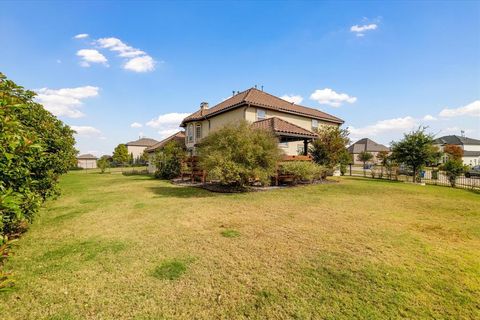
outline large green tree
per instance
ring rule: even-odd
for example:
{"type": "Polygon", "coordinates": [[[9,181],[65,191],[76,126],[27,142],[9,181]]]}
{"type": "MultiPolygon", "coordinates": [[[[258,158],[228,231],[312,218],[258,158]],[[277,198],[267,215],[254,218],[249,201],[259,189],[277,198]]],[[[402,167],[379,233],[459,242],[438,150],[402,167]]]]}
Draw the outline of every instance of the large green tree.
{"type": "Polygon", "coordinates": [[[350,159],[346,147],[349,142],[349,133],[347,129],[341,129],[340,127],[336,126],[325,125],[320,127],[317,132],[318,136],[310,145],[309,152],[315,162],[328,168],[332,169],[341,163],[347,161],[346,159],[350,159]]]}
{"type": "Polygon", "coordinates": [[[27,221],[31,220],[39,205],[47,198],[58,193],[57,184],[59,177],[75,165],[77,151],[74,147],[75,142],[72,129],[59,120],[34,100],[35,93],[17,85],[0,73],[0,233],[0,237],[6,234],[18,232],[27,221]]]}
{"type": "Polygon", "coordinates": [[[119,144],[114,150],[112,158],[115,163],[117,164],[124,165],[128,163],[130,158],[127,147],[125,144],[119,144]]]}
{"type": "Polygon", "coordinates": [[[409,133],[405,134],[402,140],[392,143],[392,157],[397,163],[405,165],[413,171],[414,180],[418,180],[417,176],[421,168],[430,163],[434,163],[437,161],[440,154],[438,149],[434,145],[434,140],[433,135],[425,133],[426,128],[422,127],[409,133]]]}
{"type": "Polygon", "coordinates": [[[252,181],[258,180],[264,184],[268,184],[271,178],[275,173],[277,163],[281,158],[281,151],[278,147],[278,142],[272,133],[266,130],[252,128],[247,122],[242,122],[236,125],[226,126],[210,134],[202,140],[198,148],[198,152],[201,166],[207,171],[207,175],[214,179],[218,179],[222,184],[242,187],[246,187],[252,181]]]}

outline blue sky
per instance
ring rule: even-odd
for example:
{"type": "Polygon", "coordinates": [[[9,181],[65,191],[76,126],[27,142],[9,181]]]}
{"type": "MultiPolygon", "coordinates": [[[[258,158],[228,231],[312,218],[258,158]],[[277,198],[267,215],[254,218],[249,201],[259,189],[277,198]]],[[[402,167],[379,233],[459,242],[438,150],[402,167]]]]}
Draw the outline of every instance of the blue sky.
{"type": "Polygon", "coordinates": [[[176,130],[176,125],[184,114],[196,111],[201,101],[208,101],[211,106],[230,96],[233,90],[244,90],[257,84],[270,93],[299,101],[304,105],[320,109],[344,119],[353,139],[366,136],[386,144],[419,125],[428,125],[431,132],[438,135],[457,134],[464,129],[467,136],[480,139],[480,3],[475,1],[429,2],[168,2],[136,2],[0,2],[0,71],[16,82],[39,93],[38,100],[68,124],[77,129],[77,147],[82,153],[91,152],[98,154],[110,153],[118,143],[134,140],[140,135],[160,139],[176,130]]]}

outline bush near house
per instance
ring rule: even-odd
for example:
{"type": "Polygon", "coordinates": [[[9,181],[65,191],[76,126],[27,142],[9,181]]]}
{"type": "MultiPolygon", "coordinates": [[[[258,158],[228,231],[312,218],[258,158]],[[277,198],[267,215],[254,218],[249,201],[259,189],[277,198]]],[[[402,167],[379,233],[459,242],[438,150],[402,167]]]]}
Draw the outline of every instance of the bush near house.
{"type": "Polygon", "coordinates": [[[244,187],[248,186],[253,180],[259,180],[262,184],[267,185],[270,183],[270,178],[275,174],[277,162],[281,159],[281,151],[278,147],[278,143],[273,134],[265,130],[257,129],[252,128],[247,122],[242,122],[236,126],[227,126],[217,131],[210,134],[204,138],[198,147],[198,153],[200,160],[200,165],[207,173],[210,179],[217,180],[222,184],[231,186],[244,187]]]}
{"type": "Polygon", "coordinates": [[[166,179],[172,179],[177,177],[180,175],[182,162],[185,157],[185,150],[177,141],[171,141],[166,143],[164,147],[155,154],[154,162],[157,169],[155,173],[155,178],[166,179]]]}
{"type": "Polygon", "coordinates": [[[442,170],[444,170],[447,177],[452,187],[456,187],[456,179],[460,176],[465,172],[465,167],[461,159],[449,159],[439,168],[442,170]]]}
{"type": "Polygon", "coordinates": [[[321,179],[325,175],[328,170],[324,167],[316,164],[316,163],[308,161],[289,161],[280,163],[279,168],[279,173],[283,175],[288,174],[293,175],[294,179],[294,184],[302,181],[306,181],[310,182],[321,179]]]}
{"type": "Polygon", "coordinates": [[[347,129],[342,129],[336,126],[323,126],[317,130],[318,137],[310,144],[309,153],[317,164],[324,166],[332,170],[339,164],[344,166],[350,162],[350,157],[346,148],[347,145],[350,141],[348,137],[349,133],[347,129]]]}
{"type": "Polygon", "coordinates": [[[57,185],[59,177],[75,165],[77,152],[74,148],[75,141],[73,135],[74,131],[37,103],[34,101],[35,93],[17,85],[0,73],[0,217],[0,245],[7,240],[8,235],[17,234],[23,231],[42,203],[48,198],[58,194],[57,185]]]}

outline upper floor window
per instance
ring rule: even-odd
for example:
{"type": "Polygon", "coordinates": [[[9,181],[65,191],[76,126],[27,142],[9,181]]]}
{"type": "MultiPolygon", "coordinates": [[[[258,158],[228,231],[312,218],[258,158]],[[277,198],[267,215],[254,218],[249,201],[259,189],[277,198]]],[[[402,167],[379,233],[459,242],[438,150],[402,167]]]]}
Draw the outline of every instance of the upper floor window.
{"type": "Polygon", "coordinates": [[[319,125],[319,123],[317,119],[312,119],[312,128],[313,130],[317,130],[319,125]]]}
{"type": "Polygon", "coordinates": [[[266,111],[263,109],[261,109],[257,108],[257,120],[261,120],[266,119],[266,111]]]}
{"type": "Polygon", "coordinates": [[[191,124],[189,124],[187,130],[187,143],[189,143],[193,142],[193,125],[191,124]]]}
{"type": "Polygon", "coordinates": [[[199,123],[199,125],[196,125],[195,132],[196,141],[199,141],[202,137],[202,127],[199,123]]]}

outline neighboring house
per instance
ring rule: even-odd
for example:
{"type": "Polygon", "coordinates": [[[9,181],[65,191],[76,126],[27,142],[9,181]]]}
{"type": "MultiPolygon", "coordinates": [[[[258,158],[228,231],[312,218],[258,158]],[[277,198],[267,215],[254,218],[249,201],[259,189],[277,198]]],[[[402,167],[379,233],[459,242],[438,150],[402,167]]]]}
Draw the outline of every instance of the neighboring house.
{"type": "Polygon", "coordinates": [[[147,147],[150,147],[157,143],[158,143],[158,141],[153,139],[147,138],[140,138],[140,139],[126,143],[127,149],[129,154],[133,155],[133,160],[138,160],[142,155],[144,151],[147,147]]]}
{"type": "Polygon", "coordinates": [[[363,162],[357,160],[358,154],[365,151],[370,153],[374,156],[372,160],[373,164],[374,163],[378,162],[377,155],[380,151],[386,151],[390,152],[389,148],[372,140],[367,138],[363,138],[351,145],[347,148],[348,152],[352,155],[353,159],[353,164],[363,164],[363,162]]]}
{"type": "Polygon", "coordinates": [[[77,166],[84,169],[90,169],[97,168],[97,160],[98,158],[91,154],[84,154],[77,157],[77,166]]]}
{"type": "Polygon", "coordinates": [[[156,152],[165,146],[165,144],[171,141],[176,141],[181,145],[185,146],[185,133],[184,131],[180,131],[151,146],[145,149],[145,153],[147,154],[148,160],[148,165],[147,169],[149,173],[154,173],[156,170],[155,161],[154,157],[156,152]]]}
{"type": "MultiPolygon", "coordinates": [[[[452,135],[448,135],[450,136],[445,136],[435,139],[434,143],[443,151],[443,147],[446,145],[456,145],[462,148],[464,152],[462,160],[465,165],[475,166],[480,164],[480,140],[470,138],[462,136],[452,135]]],[[[443,163],[447,161],[448,157],[447,155],[443,155],[440,163],[443,163]]]]}
{"type": "Polygon", "coordinates": [[[280,146],[287,155],[296,155],[305,153],[309,144],[316,136],[315,132],[321,125],[331,125],[340,126],[345,121],[319,110],[298,105],[287,101],[257,89],[252,88],[234,95],[209,109],[208,103],[203,102],[198,110],[184,119],[180,126],[186,129],[185,145],[190,154],[195,154],[195,145],[210,133],[227,125],[235,124],[245,120],[251,123],[256,127],[271,130],[277,136],[280,146]]]}

